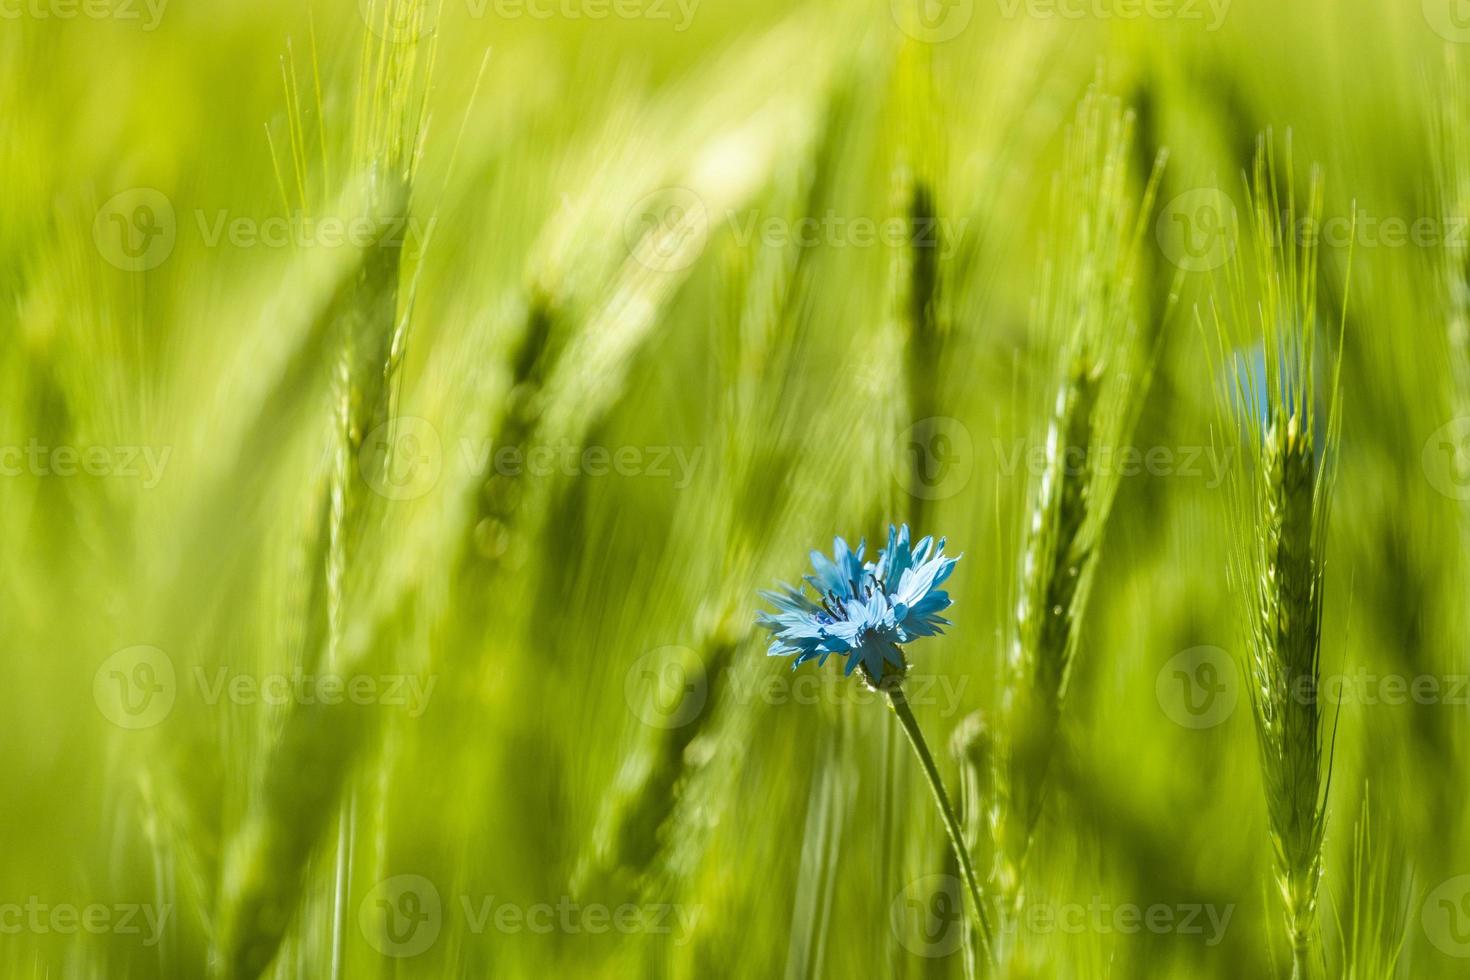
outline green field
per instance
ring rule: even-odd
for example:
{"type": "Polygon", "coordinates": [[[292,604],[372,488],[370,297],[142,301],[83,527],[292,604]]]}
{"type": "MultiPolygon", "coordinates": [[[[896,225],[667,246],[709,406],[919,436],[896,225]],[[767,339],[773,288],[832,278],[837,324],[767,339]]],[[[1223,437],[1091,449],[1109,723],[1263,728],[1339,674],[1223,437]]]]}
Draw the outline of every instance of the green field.
{"type": "MultiPolygon", "coordinates": [[[[1470,20],[1453,0],[332,0],[0,0],[0,633],[9,666],[0,721],[0,976],[50,978],[650,977],[1455,978],[1470,967],[1470,20]],[[842,537],[876,563],[893,524],[947,540],[945,633],[903,640],[905,694],[959,822],[958,852],[889,697],[843,667],[768,655],[761,591],[811,573],[809,553],[842,537]]],[[[823,642],[850,622],[842,598],[808,593],[823,642]]],[[[851,589],[903,620],[880,566],[851,589]]]]}

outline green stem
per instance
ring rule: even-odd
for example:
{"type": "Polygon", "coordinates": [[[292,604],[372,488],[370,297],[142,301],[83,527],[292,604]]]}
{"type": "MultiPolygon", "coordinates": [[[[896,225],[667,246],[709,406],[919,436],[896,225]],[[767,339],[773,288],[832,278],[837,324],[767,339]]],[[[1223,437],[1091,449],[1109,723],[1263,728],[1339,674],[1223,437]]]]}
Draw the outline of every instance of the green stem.
{"type": "Polygon", "coordinates": [[[935,799],[970,896],[970,902],[987,957],[994,964],[993,934],[968,849],[965,845],[959,822],[928,746],[900,686],[894,685],[886,689],[889,701],[918,757],[935,799]]]}
{"type": "Polygon", "coordinates": [[[1309,939],[1305,934],[1292,937],[1292,980],[1311,980],[1312,974],[1309,956],[1309,939]]]}

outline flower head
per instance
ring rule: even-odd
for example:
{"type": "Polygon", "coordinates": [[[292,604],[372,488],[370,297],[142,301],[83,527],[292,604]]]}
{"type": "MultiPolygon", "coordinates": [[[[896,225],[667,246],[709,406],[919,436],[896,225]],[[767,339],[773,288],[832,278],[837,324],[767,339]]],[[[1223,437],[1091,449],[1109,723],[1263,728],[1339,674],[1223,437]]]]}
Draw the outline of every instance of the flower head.
{"type": "Polygon", "coordinates": [[[1325,441],[1307,430],[1329,411],[1320,398],[1312,395],[1318,382],[1302,363],[1304,356],[1297,346],[1284,342],[1273,364],[1269,362],[1263,342],[1235,351],[1232,360],[1233,377],[1225,379],[1226,396],[1240,426],[1252,441],[1259,442],[1271,438],[1274,432],[1291,433],[1291,439],[1308,438],[1314,446],[1315,463],[1322,463],[1325,441]]]}
{"type": "Polygon", "coordinates": [[[948,578],[958,558],[944,557],[945,541],[925,537],[912,547],[907,525],[889,528],[888,544],[873,562],[863,562],[864,541],[853,551],[842,537],[835,538],[832,558],[814,550],[810,556],[814,572],[804,579],[818,594],[815,601],[801,589],[782,583],[779,590],[761,592],[779,611],[759,613],[758,623],[774,633],[769,656],[795,655],[792,669],[813,658],[823,665],[832,653],[846,657],[845,673],[850,675],[860,663],[869,679],[876,682],[891,674],[901,676],[907,668],[900,645],[919,637],[937,634],[950,623],[938,614],[952,604],[949,595],[938,587],[948,578]]]}

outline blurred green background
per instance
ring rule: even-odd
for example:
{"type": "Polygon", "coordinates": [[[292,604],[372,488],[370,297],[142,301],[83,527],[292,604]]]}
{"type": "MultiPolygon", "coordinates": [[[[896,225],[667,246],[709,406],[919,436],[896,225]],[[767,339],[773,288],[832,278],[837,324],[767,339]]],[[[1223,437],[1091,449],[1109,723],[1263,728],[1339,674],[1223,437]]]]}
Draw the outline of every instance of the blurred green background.
{"type": "Polygon", "coordinates": [[[1226,587],[1227,532],[1211,339],[1197,324],[1234,249],[1226,219],[1249,209],[1241,180],[1264,130],[1324,175],[1323,348],[1342,361],[1342,437],[1328,560],[1323,672],[1340,679],[1320,943],[1328,976],[1457,977],[1470,973],[1470,825],[1465,817],[1470,406],[1465,259],[1470,114],[1453,66],[1470,28],[1454,2],[1199,0],[902,0],[561,0],[338,3],[17,0],[0,8],[0,469],[0,628],[10,664],[0,731],[0,966],[7,977],[966,976],[947,842],[890,712],[855,680],[765,657],[755,590],[803,574],[808,550],[910,521],[960,551],[949,634],[914,645],[910,697],[955,789],[954,732],[983,740],[999,703],[1025,529],[1054,388],[1055,347],[1032,313],[1082,218],[1058,191],[1069,122],[1090,86],[1134,112],[1125,184],[1140,195],[1160,149],[1169,157],[1141,238],[1133,304],[1159,352],[1132,444],[1151,461],[1120,481],[1030,862],[1014,977],[1262,977],[1287,974],[1248,693],[1236,668],[1241,612],[1226,587]],[[930,334],[914,334],[909,280],[914,188],[928,189],[937,236],[930,334]]]}

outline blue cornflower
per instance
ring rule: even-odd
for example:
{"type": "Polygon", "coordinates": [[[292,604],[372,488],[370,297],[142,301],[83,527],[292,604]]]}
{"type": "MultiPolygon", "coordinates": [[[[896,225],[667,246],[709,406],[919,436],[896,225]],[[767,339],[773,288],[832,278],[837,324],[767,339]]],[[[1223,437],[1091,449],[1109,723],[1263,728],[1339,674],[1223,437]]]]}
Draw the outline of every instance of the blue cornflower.
{"type": "MultiPolygon", "coordinates": [[[[1319,396],[1309,406],[1307,400],[1312,384],[1300,362],[1300,355],[1293,355],[1293,348],[1284,345],[1274,370],[1267,364],[1265,344],[1257,343],[1251,347],[1235,351],[1232,361],[1233,377],[1226,380],[1230,403],[1243,430],[1252,442],[1266,439],[1276,424],[1278,408],[1287,421],[1295,417],[1298,431],[1305,431],[1312,418],[1324,418],[1328,413],[1319,396]]],[[[1327,442],[1318,432],[1313,439],[1313,451],[1316,464],[1322,465],[1327,442]]]]}
{"type": "Polygon", "coordinates": [[[845,673],[849,675],[860,663],[870,681],[881,681],[886,674],[901,677],[907,668],[900,645],[919,637],[938,634],[950,623],[938,614],[952,604],[948,593],[938,588],[949,576],[958,558],[944,557],[945,541],[925,537],[911,548],[908,526],[889,528],[888,546],[880,551],[876,562],[864,562],[865,541],[853,551],[842,537],[835,538],[832,558],[814,550],[810,556],[815,574],[804,579],[819,595],[815,602],[804,591],[781,582],[779,591],[765,591],[760,594],[778,607],[778,613],[761,612],[757,621],[775,635],[768,652],[772,656],[796,655],[792,669],[813,658],[823,665],[832,653],[846,656],[845,673]]]}

